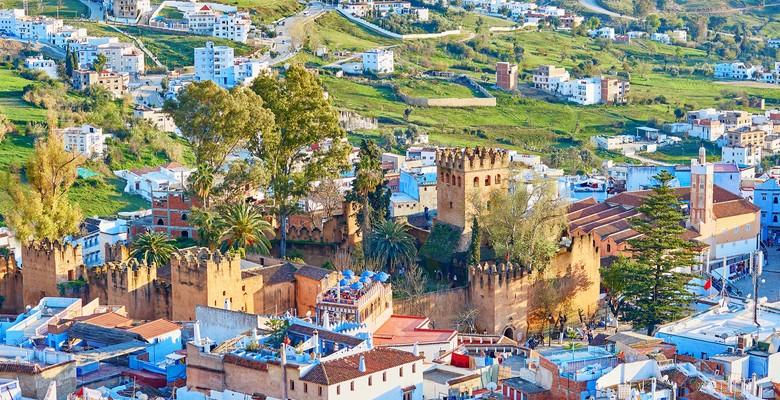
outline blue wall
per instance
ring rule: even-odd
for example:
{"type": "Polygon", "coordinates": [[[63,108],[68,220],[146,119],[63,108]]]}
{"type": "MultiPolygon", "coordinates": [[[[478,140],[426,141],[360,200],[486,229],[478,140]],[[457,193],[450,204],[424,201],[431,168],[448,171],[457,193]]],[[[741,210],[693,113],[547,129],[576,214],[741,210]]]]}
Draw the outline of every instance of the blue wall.
{"type": "Polygon", "coordinates": [[[708,357],[714,356],[714,355],[727,353],[729,348],[733,348],[736,346],[731,346],[724,344],[711,342],[679,336],[662,332],[658,332],[655,336],[662,339],[667,343],[671,343],[677,346],[677,353],[690,355],[697,358],[701,358],[703,352],[708,357]]]}
{"type": "Polygon", "coordinates": [[[770,231],[780,230],[780,186],[775,179],[769,179],[755,187],[753,203],[761,209],[761,236],[762,240],[770,239],[770,231]],[[776,217],[778,222],[774,221],[776,217]],[[777,203],[774,202],[777,198],[777,203]]]}

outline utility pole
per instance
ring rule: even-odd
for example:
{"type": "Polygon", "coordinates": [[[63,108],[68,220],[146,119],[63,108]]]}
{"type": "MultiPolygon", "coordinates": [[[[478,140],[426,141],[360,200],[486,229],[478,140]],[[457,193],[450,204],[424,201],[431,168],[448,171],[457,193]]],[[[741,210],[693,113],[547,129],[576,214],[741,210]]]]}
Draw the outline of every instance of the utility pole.
{"type": "Polygon", "coordinates": [[[751,269],[753,273],[753,286],[754,308],[754,322],[756,326],[760,327],[758,320],[758,314],[759,300],[758,296],[759,282],[759,277],[762,273],[763,261],[763,252],[759,249],[755,254],[755,264],[752,254],[750,259],[751,265],[751,269]]]}

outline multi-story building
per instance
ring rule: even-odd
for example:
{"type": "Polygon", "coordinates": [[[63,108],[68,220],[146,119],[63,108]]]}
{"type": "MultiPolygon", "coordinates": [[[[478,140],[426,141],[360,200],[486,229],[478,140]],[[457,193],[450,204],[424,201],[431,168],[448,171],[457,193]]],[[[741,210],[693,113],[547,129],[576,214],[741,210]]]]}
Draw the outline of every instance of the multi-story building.
{"type": "Polygon", "coordinates": [[[150,0],[113,0],[112,6],[111,10],[113,17],[130,22],[136,22],[141,15],[151,10],[150,0]]]}
{"type": "Polygon", "coordinates": [[[197,230],[190,223],[190,218],[193,207],[199,206],[198,200],[182,189],[157,192],[152,200],[152,221],[153,225],[145,228],[153,231],[166,233],[169,237],[186,239],[189,238],[197,239],[197,230]]]}
{"type": "Polygon", "coordinates": [[[250,17],[248,13],[231,13],[229,14],[223,14],[217,17],[213,26],[212,36],[223,38],[242,43],[247,43],[249,33],[252,29],[252,25],[250,17]]]}
{"type": "Polygon", "coordinates": [[[234,57],[234,48],[227,46],[215,46],[213,42],[207,42],[206,47],[200,48],[195,48],[195,79],[198,81],[210,80],[223,87],[227,88],[231,88],[237,85],[248,85],[253,80],[268,69],[268,64],[260,61],[234,57]]]}
{"type": "Polygon", "coordinates": [[[567,97],[567,100],[582,105],[592,105],[602,102],[601,94],[602,92],[601,82],[600,78],[584,78],[581,79],[564,82],[559,86],[558,94],[567,97]]]}
{"type": "Polygon", "coordinates": [[[150,201],[154,198],[161,197],[167,197],[169,191],[183,190],[186,186],[187,181],[193,170],[174,162],[155,168],[143,168],[131,170],[122,170],[114,171],[115,175],[125,180],[126,184],[123,192],[137,194],[150,201]]]}
{"type": "Polygon", "coordinates": [[[106,246],[114,244],[128,239],[128,228],[127,221],[122,219],[112,219],[86,218],[81,225],[79,234],[72,238],[69,242],[82,247],[83,262],[87,267],[102,265],[106,262],[106,246]]]}
{"type": "Polygon", "coordinates": [[[518,65],[505,62],[498,62],[496,65],[496,84],[498,88],[505,90],[512,91],[517,89],[518,71],[518,65]]]}
{"type": "Polygon", "coordinates": [[[553,93],[557,91],[559,86],[570,79],[570,75],[566,69],[562,67],[556,67],[552,65],[542,65],[536,69],[533,75],[533,84],[535,88],[540,89],[544,91],[553,93]]]}
{"type": "Polygon", "coordinates": [[[678,29],[676,30],[667,31],[666,33],[670,38],[672,41],[676,42],[680,42],[684,43],[688,41],[688,32],[682,29],[678,29]]]}
{"type": "Polygon", "coordinates": [[[77,28],[69,25],[65,25],[56,32],[52,39],[54,45],[59,47],[66,48],[72,44],[81,42],[87,39],[88,36],[86,28],[77,28]]]}
{"type": "Polygon", "coordinates": [[[375,74],[389,74],[394,72],[394,54],[392,50],[378,49],[363,52],[362,56],[363,70],[371,72],[375,74]]]}
{"type": "Polygon", "coordinates": [[[128,73],[118,73],[107,71],[97,72],[89,70],[75,70],[72,75],[72,84],[75,90],[85,90],[89,87],[95,85],[102,87],[114,95],[114,97],[121,97],[128,93],[128,89],[130,78],[128,73]]]}
{"type": "Polygon", "coordinates": [[[590,37],[606,39],[611,40],[615,40],[616,34],[614,28],[610,27],[601,27],[601,28],[589,31],[588,33],[590,37]]]}
{"type": "Polygon", "coordinates": [[[722,151],[721,162],[739,165],[756,166],[760,165],[762,154],[762,147],[752,146],[723,146],[722,151]]]}
{"type": "Polygon", "coordinates": [[[119,39],[116,37],[99,37],[89,36],[72,44],[70,49],[76,53],[79,63],[79,68],[86,68],[91,67],[92,63],[98,55],[98,46],[119,43],[119,39]]]}
{"type": "Polygon", "coordinates": [[[725,133],[725,125],[716,119],[695,119],[688,134],[691,137],[700,138],[712,142],[719,140],[725,133]]]}
{"type": "Polygon", "coordinates": [[[52,42],[55,35],[63,25],[63,20],[47,17],[31,17],[27,16],[17,20],[17,24],[18,36],[23,39],[35,41],[52,42]]]}
{"type": "Polygon", "coordinates": [[[726,144],[730,146],[750,147],[749,146],[761,148],[764,146],[766,132],[759,130],[741,129],[727,132],[725,136],[726,144]]]}
{"type": "Polygon", "coordinates": [[[753,200],[754,204],[761,209],[761,237],[763,241],[771,240],[777,244],[780,240],[780,184],[776,178],[770,178],[755,187],[753,200]]]}
{"type": "MultiPolygon", "coordinates": [[[[144,73],[145,69],[144,61],[145,57],[144,53],[130,43],[118,42],[97,45],[97,54],[106,56],[106,67],[114,72],[121,73],[127,73],[132,76],[136,76],[144,73]]],[[[94,62],[93,58],[90,62],[94,62]]]]}
{"type": "Polygon", "coordinates": [[[43,56],[38,56],[34,57],[30,57],[26,58],[24,66],[29,69],[35,70],[39,70],[45,72],[50,78],[54,79],[58,79],[57,65],[54,60],[48,59],[43,58],[43,56]]]}
{"type": "Polygon", "coordinates": [[[744,80],[748,80],[753,79],[758,71],[757,67],[743,62],[733,62],[731,63],[719,63],[715,65],[714,76],[721,79],[744,80]]]}
{"type": "Polygon", "coordinates": [[[749,112],[745,111],[725,111],[718,116],[720,122],[724,123],[728,129],[735,129],[746,128],[750,127],[753,123],[753,116],[749,112]]]}
{"type": "Polygon", "coordinates": [[[208,5],[204,5],[196,10],[185,14],[185,21],[190,32],[201,35],[211,35],[213,32],[217,17],[217,13],[212,10],[208,5]]]}
{"type": "Polygon", "coordinates": [[[607,104],[625,104],[628,100],[628,94],[630,90],[630,84],[628,81],[620,80],[615,78],[601,77],[600,79],[601,87],[600,102],[607,104]]]}
{"type": "Polygon", "coordinates": [[[400,171],[399,180],[399,190],[391,194],[390,205],[390,213],[392,217],[398,217],[412,215],[422,213],[436,209],[437,204],[436,187],[436,166],[428,166],[426,167],[419,167],[400,171]]]}
{"type": "Polygon", "coordinates": [[[105,148],[105,137],[101,129],[87,124],[78,127],[71,127],[57,130],[58,133],[62,135],[63,140],[66,151],[78,153],[87,158],[102,158],[105,148]]]}
{"type": "Polygon", "coordinates": [[[18,21],[24,18],[25,14],[24,9],[0,9],[0,31],[1,31],[7,34],[11,34],[18,31],[18,21]]]}

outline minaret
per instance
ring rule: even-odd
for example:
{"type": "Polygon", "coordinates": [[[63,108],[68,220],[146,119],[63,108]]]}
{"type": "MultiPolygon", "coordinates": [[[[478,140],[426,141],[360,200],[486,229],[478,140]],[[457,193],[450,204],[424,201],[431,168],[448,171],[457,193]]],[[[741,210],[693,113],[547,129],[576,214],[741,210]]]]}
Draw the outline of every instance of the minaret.
{"type": "Polygon", "coordinates": [[[708,225],[714,221],[713,208],[713,193],[714,165],[706,162],[706,152],[704,147],[700,147],[699,152],[698,159],[691,159],[691,182],[690,205],[690,215],[689,219],[690,225],[703,235],[710,232],[702,232],[709,229],[708,225]]]}

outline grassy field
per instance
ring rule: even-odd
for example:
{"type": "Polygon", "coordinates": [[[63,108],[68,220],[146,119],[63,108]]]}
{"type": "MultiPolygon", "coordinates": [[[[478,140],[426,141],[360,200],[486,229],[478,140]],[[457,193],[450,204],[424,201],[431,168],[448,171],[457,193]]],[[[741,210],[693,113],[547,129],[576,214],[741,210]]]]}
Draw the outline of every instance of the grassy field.
{"type": "Polygon", "coordinates": [[[312,47],[318,45],[325,45],[332,51],[340,50],[357,51],[363,51],[381,46],[400,44],[400,41],[380,36],[362,27],[350,22],[339,14],[334,12],[329,12],[317,19],[316,22],[308,24],[305,29],[306,36],[310,37],[312,41],[317,43],[312,47]]]}
{"type": "MultiPolygon", "coordinates": [[[[29,15],[43,15],[62,18],[80,18],[88,16],[89,12],[88,8],[78,0],[62,0],[62,5],[59,9],[58,14],[58,0],[32,0],[28,2],[29,15]]],[[[23,0],[0,0],[0,9],[9,8],[23,8],[23,0]]]]}
{"type": "Polygon", "coordinates": [[[236,6],[241,10],[248,10],[256,22],[269,23],[275,21],[283,17],[291,15],[303,9],[303,6],[296,0],[217,0],[214,2],[236,6]]]}
{"type": "Polygon", "coordinates": [[[116,177],[106,177],[100,176],[90,178],[77,180],[69,193],[69,199],[74,202],[80,205],[84,216],[114,216],[117,212],[126,211],[135,211],[150,208],[149,201],[140,196],[127,194],[123,192],[125,184],[124,181],[116,177]]]}
{"type": "Polygon", "coordinates": [[[157,16],[170,19],[177,20],[183,19],[185,14],[176,8],[172,7],[164,7],[158,12],[157,16]]]}
{"type": "Polygon", "coordinates": [[[432,98],[472,98],[480,95],[470,88],[456,83],[441,80],[421,79],[411,79],[402,81],[399,85],[399,88],[402,93],[415,97],[432,98]]]}
{"type": "Polygon", "coordinates": [[[29,122],[39,122],[45,120],[46,114],[46,110],[32,106],[22,100],[22,96],[24,87],[34,82],[20,76],[14,71],[0,68],[0,112],[4,114],[19,127],[25,125],[29,122]]]}
{"type": "MultiPolygon", "coordinates": [[[[141,40],[146,48],[157,56],[161,62],[170,68],[175,68],[194,65],[194,47],[204,47],[206,42],[211,41],[218,45],[227,45],[234,48],[236,57],[252,53],[255,49],[248,45],[221,38],[202,36],[172,34],[148,28],[134,27],[120,27],[122,31],[141,40]]],[[[132,42],[130,38],[121,34],[107,25],[89,22],[80,22],[75,25],[87,28],[89,34],[104,36],[117,36],[123,41],[132,42]]]]}

